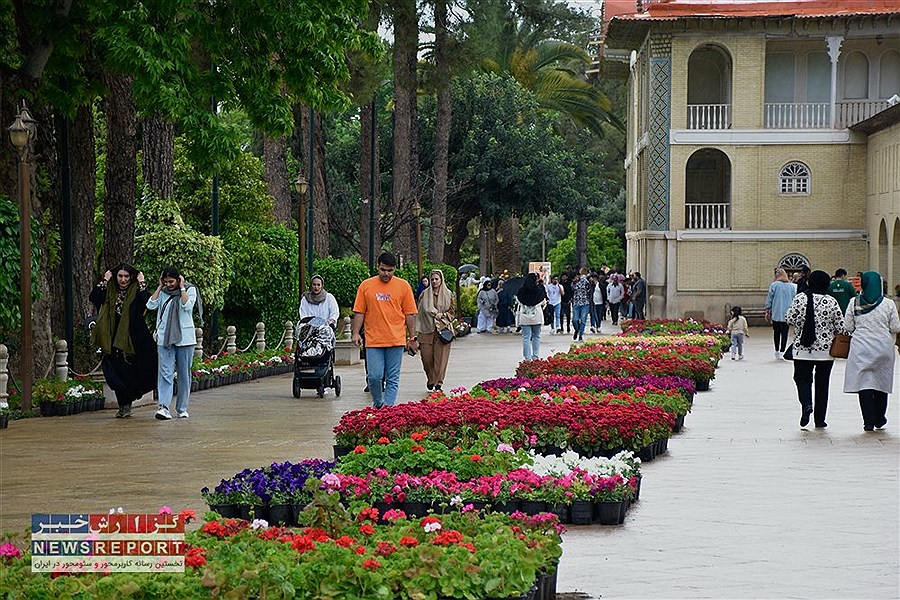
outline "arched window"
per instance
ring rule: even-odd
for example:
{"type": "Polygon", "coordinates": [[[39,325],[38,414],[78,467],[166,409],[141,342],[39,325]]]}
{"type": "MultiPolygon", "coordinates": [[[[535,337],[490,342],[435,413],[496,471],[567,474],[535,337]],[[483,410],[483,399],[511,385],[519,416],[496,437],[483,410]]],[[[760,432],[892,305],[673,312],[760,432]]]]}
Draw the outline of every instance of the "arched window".
{"type": "Polygon", "coordinates": [[[880,63],[880,71],[879,98],[886,99],[891,97],[895,94],[900,94],[900,52],[893,50],[889,50],[882,55],[880,63]]]}
{"type": "Polygon", "coordinates": [[[779,193],[783,195],[808,195],[810,192],[810,172],[808,167],[804,164],[800,162],[790,162],[785,165],[780,172],[779,181],[779,193]]]}
{"type": "Polygon", "coordinates": [[[868,73],[869,67],[868,60],[865,54],[857,51],[848,54],[844,70],[844,99],[864,99],[868,98],[868,73]]]}
{"type": "Polygon", "coordinates": [[[809,268],[810,264],[809,260],[803,255],[798,253],[791,253],[784,256],[779,262],[778,267],[786,270],[790,274],[799,271],[804,267],[809,268]]]}

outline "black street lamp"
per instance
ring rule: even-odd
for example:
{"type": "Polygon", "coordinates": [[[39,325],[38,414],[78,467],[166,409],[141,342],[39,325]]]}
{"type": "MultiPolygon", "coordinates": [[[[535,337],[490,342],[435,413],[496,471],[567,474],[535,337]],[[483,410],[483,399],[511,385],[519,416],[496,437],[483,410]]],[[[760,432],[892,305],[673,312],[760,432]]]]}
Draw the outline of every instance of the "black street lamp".
{"type": "Polygon", "coordinates": [[[33,360],[32,317],[31,289],[32,285],[31,272],[31,231],[30,177],[28,161],[29,146],[36,133],[36,122],[31,116],[23,101],[21,110],[15,119],[13,124],[8,128],[11,141],[18,153],[18,169],[20,224],[20,311],[22,331],[22,341],[20,370],[22,379],[21,392],[21,407],[23,411],[30,411],[32,406],[33,360]]]}
{"type": "Polygon", "coordinates": [[[416,254],[418,277],[420,282],[423,276],[422,251],[422,242],[421,223],[420,219],[421,213],[421,207],[417,200],[413,205],[412,209],[412,213],[415,219],[416,243],[416,254]]]}
{"type": "Polygon", "coordinates": [[[299,172],[293,184],[299,196],[298,219],[298,260],[299,268],[298,303],[305,291],[306,271],[306,243],[307,229],[306,225],[307,209],[307,200],[308,180],[299,172]]]}

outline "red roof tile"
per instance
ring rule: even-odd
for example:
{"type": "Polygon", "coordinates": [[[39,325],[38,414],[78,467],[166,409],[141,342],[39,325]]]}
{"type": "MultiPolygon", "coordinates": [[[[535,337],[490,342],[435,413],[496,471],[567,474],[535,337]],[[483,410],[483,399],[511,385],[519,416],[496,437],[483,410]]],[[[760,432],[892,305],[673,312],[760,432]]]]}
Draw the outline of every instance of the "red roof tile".
{"type": "Polygon", "coordinates": [[[605,16],[606,20],[616,17],[624,19],[647,20],[659,19],[664,20],[687,17],[740,17],[793,16],[803,17],[836,16],[871,14],[886,14],[900,12],[900,1],[896,0],[653,0],[649,4],[644,0],[645,11],[638,13],[635,0],[605,0],[605,16]]]}

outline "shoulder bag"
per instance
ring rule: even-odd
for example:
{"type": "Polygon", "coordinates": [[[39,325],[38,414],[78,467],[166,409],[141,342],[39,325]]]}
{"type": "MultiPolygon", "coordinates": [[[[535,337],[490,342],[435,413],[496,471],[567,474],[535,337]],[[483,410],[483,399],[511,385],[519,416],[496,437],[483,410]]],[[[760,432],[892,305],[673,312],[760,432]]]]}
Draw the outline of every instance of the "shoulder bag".
{"type": "Polygon", "coordinates": [[[438,340],[444,344],[449,344],[453,341],[454,337],[453,331],[449,328],[444,328],[436,332],[436,336],[438,340]]]}
{"type": "Polygon", "coordinates": [[[849,353],[851,336],[846,334],[835,334],[829,351],[829,355],[834,358],[840,358],[844,359],[848,358],[849,353]]]}

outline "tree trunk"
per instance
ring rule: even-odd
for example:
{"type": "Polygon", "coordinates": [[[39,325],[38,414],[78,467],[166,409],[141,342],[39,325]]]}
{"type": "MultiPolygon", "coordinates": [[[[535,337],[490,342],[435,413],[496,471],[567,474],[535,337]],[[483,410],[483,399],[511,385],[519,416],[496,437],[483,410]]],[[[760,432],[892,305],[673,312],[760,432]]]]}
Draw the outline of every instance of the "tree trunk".
{"type": "Polygon", "coordinates": [[[74,303],[75,326],[76,330],[84,326],[86,318],[94,312],[93,306],[88,302],[85,287],[100,279],[95,266],[95,230],[93,217],[96,205],[95,192],[96,164],[94,145],[93,112],[90,106],[79,108],[71,125],[69,151],[71,181],[73,260],[73,278],[76,285],[74,303]]]}
{"type": "Polygon", "coordinates": [[[292,216],[291,203],[290,184],[293,180],[287,169],[287,151],[288,141],[286,137],[272,138],[265,134],[263,141],[263,148],[266,180],[268,193],[274,198],[273,214],[276,224],[290,225],[292,216]]]}
{"type": "Polygon", "coordinates": [[[575,261],[578,268],[585,266],[588,266],[587,253],[587,230],[588,224],[586,219],[578,219],[576,227],[575,261]]]}
{"type": "Polygon", "coordinates": [[[393,50],[394,92],[393,153],[393,205],[395,232],[393,248],[395,252],[407,257],[413,256],[412,241],[410,233],[411,210],[413,202],[413,180],[412,176],[413,154],[413,129],[414,107],[413,102],[416,89],[416,57],[418,45],[418,25],[415,0],[394,0],[394,46],[393,50]]]}
{"type": "Polygon", "coordinates": [[[479,273],[483,276],[488,275],[491,271],[492,267],[491,254],[491,240],[493,228],[486,218],[481,216],[479,230],[479,273]]]}
{"type": "Polygon", "coordinates": [[[302,105],[299,110],[295,112],[295,123],[298,127],[299,137],[297,144],[300,154],[304,176],[310,180],[309,184],[313,189],[313,246],[315,254],[320,257],[329,256],[329,223],[328,219],[329,205],[326,186],[324,165],[325,155],[325,147],[321,116],[315,112],[314,123],[313,173],[311,178],[309,171],[310,158],[309,154],[309,119],[310,109],[302,105]],[[299,117],[299,123],[296,122],[299,117]]]}
{"type": "Polygon", "coordinates": [[[520,245],[521,234],[519,220],[513,216],[500,221],[496,226],[495,237],[496,243],[494,247],[494,274],[498,276],[505,270],[512,276],[522,271],[522,261],[520,245]]]}
{"type": "Polygon", "coordinates": [[[373,121],[373,113],[376,105],[374,98],[369,105],[361,107],[360,112],[361,137],[360,142],[360,166],[359,177],[361,202],[359,219],[360,245],[360,254],[368,265],[369,259],[369,232],[370,210],[374,213],[373,227],[375,234],[373,246],[376,257],[380,248],[378,233],[379,229],[378,220],[379,210],[380,184],[378,176],[379,155],[377,129],[377,121],[373,121]],[[372,176],[376,177],[374,183],[374,197],[371,192],[372,176]],[[375,171],[372,171],[372,155],[373,151],[375,155],[374,159],[375,171]],[[374,145],[372,136],[374,132],[374,145]]]}
{"type": "Polygon", "coordinates": [[[167,199],[173,197],[174,167],[174,146],[175,128],[173,123],[167,121],[157,112],[148,118],[142,119],[142,163],[144,181],[152,193],[159,198],[167,199]]]}
{"type": "Polygon", "coordinates": [[[136,119],[130,77],[104,71],[103,79],[108,91],[107,101],[104,111],[107,123],[107,163],[105,179],[104,218],[104,240],[102,256],[103,269],[109,268],[121,262],[132,262],[135,217],[137,169],[136,162],[136,119]]]}
{"type": "Polygon", "coordinates": [[[444,259],[448,265],[460,266],[460,249],[468,236],[468,227],[469,215],[462,215],[458,213],[453,213],[448,216],[448,220],[451,224],[448,228],[451,239],[445,246],[444,253],[444,259]]]}
{"type": "Polygon", "coordinates": [[[434,188],[432,202],[429,258],[432,263],[438,264],[443,262],[447,220],[447,188],[451,118],[450,70],[447,55],[447,0],[435,0],[435,81],[437,92],[437,111],[435,131],[434,188]]]}

